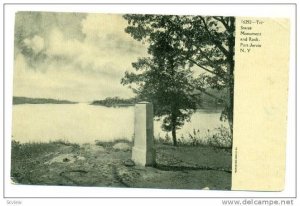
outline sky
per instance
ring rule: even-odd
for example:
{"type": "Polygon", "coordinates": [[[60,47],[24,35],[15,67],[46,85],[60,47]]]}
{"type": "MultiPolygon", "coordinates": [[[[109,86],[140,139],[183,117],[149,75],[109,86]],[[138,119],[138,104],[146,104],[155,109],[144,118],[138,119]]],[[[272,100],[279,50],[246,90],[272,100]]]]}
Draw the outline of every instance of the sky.
{"type": "Polygon", "coordinates": [[[127,27],[127,21],[122,18],[122,15],[110,14],[61,13],[37,12],[17,12],[15,20],[15,37],[14,60],[14,82],[13,90],[14,96],[19,96],[45,98],[63,99],[82,102],[88,102],[99,99],[116,96],[127,98],[135,96],[129,88],[120,84],[120,80],[124,75],[125,71],[133,71],[131,63],[136,61],[140,57],[147,56],[147,49],[145,45],[135,40],[123,30],[127,27]]]}

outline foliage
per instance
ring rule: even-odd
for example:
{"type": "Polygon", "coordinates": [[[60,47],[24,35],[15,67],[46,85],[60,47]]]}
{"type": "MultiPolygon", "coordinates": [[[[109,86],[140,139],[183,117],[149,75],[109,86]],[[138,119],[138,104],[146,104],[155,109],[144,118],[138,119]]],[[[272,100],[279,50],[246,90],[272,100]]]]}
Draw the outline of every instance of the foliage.
{"type": "Polygon", "coordinates": [[[177,145],[176,130],[178,129],[183,125],[185,121],[189,121],[192,113],[196,110],[197,106],[198,97],[193,95],[194,88],[193,85],[193,72],[181,62],[181,58],[172,46],[172,40],[168,34],[159,31],[154,33],[147,34],[156,36],[152,40],[148,48],[148,51],[151,57],[137,59],[139,60],[131,65],[138,71],[135,73],[130,73],[126,72],[124,77],[121,82],[122,84],[126,85],[134,83],[136,86],[134,90],[140,99],[153,102],[154,108],[154,115],[158,117],[163,117],[162,129],[166,131],[172,131],[172,136],[174,145],[177,145]]]}
{"type": "MultiPolygon", "coordinates": [[[[180,68],[186,70],[186,74],[190,76],[189,69],[197,67],[203,71],[195,80],[186,82],[186,85],[190,84],[192,88],[200,93],[209,94],[205,89],[212,88],[220,90],[225,89],[228,93],[222,98],[216,97],[218,101],[226,103],[222,118],[227,118],[229,122],[232,134],[233,116],[233,96],[234,52],[235,30],[235,17],[218,17],[186,16],[164,15],[138,15],[123,15],[129,24],[125,31],[130,34],[135,39],[143,42],[149,45],[148,52],[153,58],[141,58],[137,63],[133,64],[139,73],[135,75],[131,73],[126,73],[126,81],[123,81],[124,84],[129,84],[134,82],[138,82],[137,87],[139,89],[145,86],[143,82],[147,76],[144,75],[143,70],[150,67],[160,69],[164,67],[180,68]]],[[[166,77],[162,76],[161,80],[166,77]]]]}

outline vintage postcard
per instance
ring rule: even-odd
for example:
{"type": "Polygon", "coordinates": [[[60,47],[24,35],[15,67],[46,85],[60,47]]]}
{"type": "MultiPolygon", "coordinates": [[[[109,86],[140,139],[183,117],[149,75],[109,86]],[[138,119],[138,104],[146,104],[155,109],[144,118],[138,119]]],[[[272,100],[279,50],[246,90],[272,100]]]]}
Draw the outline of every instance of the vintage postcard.
{"type": "Polygon", "coordinates": [[[174,189],[278,191],[284,190],[286,129],[288,82],[290,25],[289,19],[222,16],[82,13],[23,11],[15,14],[13,89],[12,143],[11,152],[11,183],[19,185],[53,185],[174,189]]]}

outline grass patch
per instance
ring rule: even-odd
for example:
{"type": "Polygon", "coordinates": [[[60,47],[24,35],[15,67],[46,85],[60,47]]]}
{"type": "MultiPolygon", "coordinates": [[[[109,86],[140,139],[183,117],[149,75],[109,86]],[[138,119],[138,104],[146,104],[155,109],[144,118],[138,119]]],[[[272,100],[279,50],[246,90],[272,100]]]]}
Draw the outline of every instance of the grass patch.
{"type": "Polygon", "coordinates": [[[45,154],[56,151],[58,146],[59,145],[70,146],[75,148],[79,148],[80,147],[78,144],[72,143],[62,140],[50,141],[49,143],[37,142],[22,143],[13,140],[12,143],[11,148],[12,146],[12,158],[17,159],[16,157],[20,157],[25,158],[35,157],[37,155],[45,154]]]}
{"type": "Polygon", "coordinates": [[[16,182],[28,183],[29,184],[35,182],[35,176],[37,176],[47,168],[43,164],[56,153],[60,153],[68,148],[71,152],[75,152],[80,146],[77,144],[66,142],[68,141],[59,140],[46,143],[38,142],[22,143],[13,140],[11,146],[11,176],[13,181],[16,182]],[[36,174],[32,172],[32,171],[38,169],[36,174]]]}
{"type": "Polygon", "coordinates": [[[79,147],[79,145],[72,143],[66,142],[62,140],[52,141],[48,143],[38,142],[21,143],[13,140],[12,143],[12,158],[16,156],[20,156],[25,158],[30,157],[37,155],[41,155],[40,154],[52,152],[56,150],[58,145],[72,146],[79,147]]]}
{"type": "Polygon", "coordinates": [[[116,143],[124,143],[132,145],[132,142],[124,138],[116,139],[118,140],[105,142],[97,141],[98,149],[95,144],[79,145],[60,140],[46,143],[20,143],[12,140],[12,161],[11,176],[13,181],[18,184],[41,185],[58,185],[120,187],[135,187],[181,189],[200,189],[206,187],[213,189],[230,189],[231,181],[231,154],[223,149],[207,146],[207,147],[186,145],[181,147],[174,147],[170,145],[160,144],[156,144],[156,157],[157,167],[146,167],[134,166],[128,167],[123,163],[131,159],[131,150],[125,150],[120,152],[112,148],[116,143]],[[74,161],[53,161],[55,158],[67,155],[74,157],[74,161]]]}

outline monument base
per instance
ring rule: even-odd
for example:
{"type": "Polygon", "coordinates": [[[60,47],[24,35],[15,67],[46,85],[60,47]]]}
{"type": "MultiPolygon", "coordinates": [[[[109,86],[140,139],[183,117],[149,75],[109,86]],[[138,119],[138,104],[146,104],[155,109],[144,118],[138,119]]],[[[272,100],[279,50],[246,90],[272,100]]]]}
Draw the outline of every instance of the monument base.
{"type": "Polygon", "coordinates": [[[155,161],[155,150],[154,148],[148,149],[146,150],[141,148],[135,147],[133,147],[132,150],[132,159],[136,165],[143,166],[155,166],[156,162],[155,161]]]}

